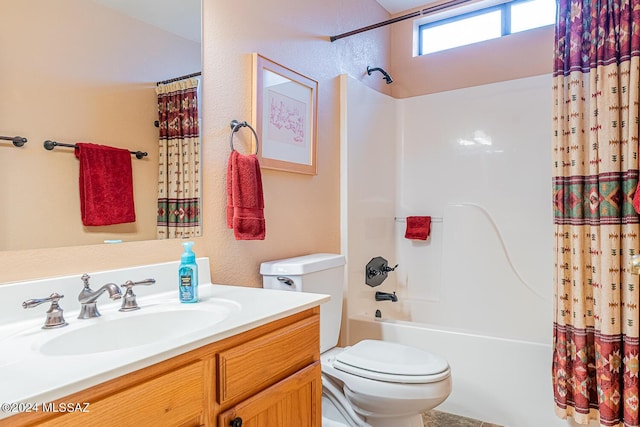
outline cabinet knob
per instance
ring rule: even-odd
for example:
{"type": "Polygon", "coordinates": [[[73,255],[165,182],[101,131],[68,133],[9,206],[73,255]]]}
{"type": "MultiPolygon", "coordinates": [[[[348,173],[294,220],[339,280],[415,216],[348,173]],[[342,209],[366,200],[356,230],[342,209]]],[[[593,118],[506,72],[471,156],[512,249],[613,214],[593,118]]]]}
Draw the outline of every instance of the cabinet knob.
{"type": "Polygon", "coordinates": [[[243,422],[242,418],[238,417],[236,417],[230,421],[230,427],[242,427],[243,422]]]}

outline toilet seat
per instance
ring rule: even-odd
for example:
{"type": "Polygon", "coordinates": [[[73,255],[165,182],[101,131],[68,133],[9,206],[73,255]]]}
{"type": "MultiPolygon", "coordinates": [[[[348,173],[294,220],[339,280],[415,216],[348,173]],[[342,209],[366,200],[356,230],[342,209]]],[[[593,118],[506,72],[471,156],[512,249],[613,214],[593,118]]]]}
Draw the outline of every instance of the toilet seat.
{"type": "MultiPolygon", "coordinates": [[[[340,387],[349,405],[357,414],[365,419],[372,425],[389,425],[392,419],[396,426],[408,427],[418,423],[406,423],[406,417],[420,419],[420,414],[435,407],[446,399],[451,391],[451,373],[448,367],[441,373],[432,375],[420,376],[385,374],[375,373],[374,371],[362,370],[362,375],[350,373],[338,368],[338,366],[351,370],[355,367],[340,363],[336,363],[336,359],[351,348],[336,347],[321,354],[322,375],[332,381],[340,387]],[[378,421],[387,420],[382,424],[378,421]],[[371,378],[376,376],[382,379],[371,378]]],[[[375,358],[374,354],[368,353],[366,358],[375,358]]],[[[385,351],[378,351],[375,356],[381,356],[385,351]]],[[[367,344],[358,347],[369,348],[367,344]]],[[[360,352],[356,348],[355,355],[360,352]]]]}
{"type": "Polygon", "coordinates": [[[415,348],[395,343],[375,340],[363,340],[339,353],[332,362],[333,367],[344,372],[373,380],[394,383],[426,384],[441,381],[450,375],[449,365],[445,360],[428,352],[415,348]]]}

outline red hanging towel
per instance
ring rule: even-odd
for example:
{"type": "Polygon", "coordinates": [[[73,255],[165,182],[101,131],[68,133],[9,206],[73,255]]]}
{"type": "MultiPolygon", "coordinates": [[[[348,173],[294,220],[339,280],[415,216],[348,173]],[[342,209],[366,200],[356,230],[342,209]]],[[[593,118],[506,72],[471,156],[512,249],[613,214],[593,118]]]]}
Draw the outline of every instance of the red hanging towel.
{"type": "Polygon", "coordinates": [[[230,155],[227,172],[227,226],[233,229],[236,240],[265,240],[266,228],[264,214],[264,201],[260,167],[256,154],[244,155],[234,150],[230,155]]]}
{"type": "Polygon", "coordinates": [[[410,239],[425,240],[429,237],[430,231],[431,216],[408,216],[406,219],[406,229],[405,238],[410,239]]]}
{"type": "Polygon", "coordinates": [[[79,184],[82,221],[85,226],[99,226],[135,222],[135,212],[133,192],[133,182],[131,160],[131,155],[129,150],[88,143],[76,143],[75,154],[80,161],[79,172],[79,184]]]}

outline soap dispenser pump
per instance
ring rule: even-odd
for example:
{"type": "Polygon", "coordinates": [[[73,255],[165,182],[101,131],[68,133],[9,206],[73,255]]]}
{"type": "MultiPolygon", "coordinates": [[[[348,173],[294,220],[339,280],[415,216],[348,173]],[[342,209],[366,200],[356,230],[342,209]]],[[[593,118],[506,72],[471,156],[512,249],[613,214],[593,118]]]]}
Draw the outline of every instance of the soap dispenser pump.
{"type": "Polygon", "coordinates": [[[194,243],[190,241],[182,243],[184,251],[181,257],[181,261],[179,269],[179,298],[181,303],[194,303],[198,302],[198,267],[196,261],[195,254],[192,249],[194,243]]]}

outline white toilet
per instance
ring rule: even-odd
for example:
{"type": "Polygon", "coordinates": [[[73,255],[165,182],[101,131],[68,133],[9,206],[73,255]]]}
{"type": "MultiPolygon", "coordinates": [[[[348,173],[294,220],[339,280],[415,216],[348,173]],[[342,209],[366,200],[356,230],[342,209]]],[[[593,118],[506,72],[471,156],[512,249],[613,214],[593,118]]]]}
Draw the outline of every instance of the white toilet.
{"type": "Polygon", "coordinates": [[[341,255],[331,254],[313,254],[304,256],[262,263],[260,268],[264,288],[329,294],[332,300],[320,306],[320,343],[323,391],[323,426],[396,427],[423,427],[421,414],[437,406],[447,398],[451,391],[450,369],[446,360],[416,348],[378,340],[364,340],[350,347],[342,348],[336,347],[341,324],[345,258],[341,255]]]}

